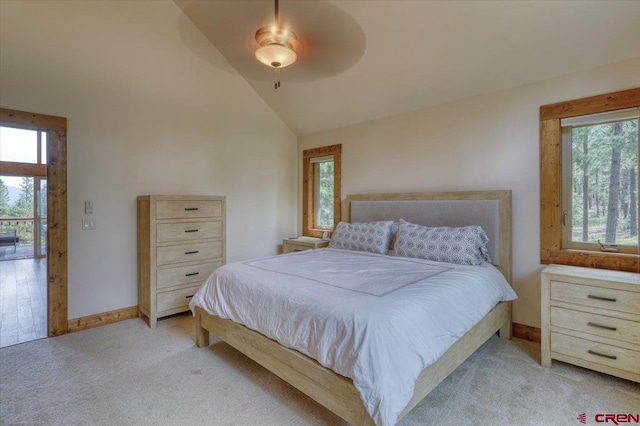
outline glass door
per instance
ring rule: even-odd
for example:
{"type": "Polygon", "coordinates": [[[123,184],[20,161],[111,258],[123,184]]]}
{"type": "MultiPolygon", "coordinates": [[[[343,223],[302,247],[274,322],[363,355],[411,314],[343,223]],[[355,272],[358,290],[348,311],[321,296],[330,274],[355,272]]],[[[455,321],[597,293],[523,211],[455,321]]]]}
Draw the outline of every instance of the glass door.
{"type": "Polygon", "coordinates": [[[41,257],[46,256],[47,250],[47,179],[37,178],[36,177],[34,187],[34,225],[33,229],[34,241],[34,257],[41,257]]]}
{"type": "Polygon", "coordinates": [[[33,130],[0,126],[0,165],[2,172],[0,179],[0,241],[0,260],[22,258],[45,257],[47,248],[47,132],[40,130],[33,130]]]}

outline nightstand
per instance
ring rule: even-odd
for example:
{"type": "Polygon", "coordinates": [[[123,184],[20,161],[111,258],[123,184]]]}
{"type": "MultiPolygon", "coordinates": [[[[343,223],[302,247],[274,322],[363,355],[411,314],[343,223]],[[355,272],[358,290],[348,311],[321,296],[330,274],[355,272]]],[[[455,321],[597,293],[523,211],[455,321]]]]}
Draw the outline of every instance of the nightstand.
{"type": "Polygon", "coordinates": [[[542,366],[550,368],[552,359],[558,360],[638,382],[640,382],[640,275],[636,273],[603,270],[570,266],[550,265],[544,269],[541,276],[542,286],[542,366]]]}
{"type": "Polygon", "coordinates": [[[329,241],[318,238],[310,237],[299,237],[295,238],[283,239],[283,253],[289,253],[293,252],[326,247],[329,245],[329,241]]]}

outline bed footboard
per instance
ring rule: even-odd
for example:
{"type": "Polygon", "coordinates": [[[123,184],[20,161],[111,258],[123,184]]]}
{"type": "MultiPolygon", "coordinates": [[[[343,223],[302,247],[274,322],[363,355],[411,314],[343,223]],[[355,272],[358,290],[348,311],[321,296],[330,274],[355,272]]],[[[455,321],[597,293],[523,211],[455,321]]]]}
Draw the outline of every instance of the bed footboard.
{"type": "MultiPolygon", "coordinates": [[[[276,342],[256,332],[234,322],[210,315],[198,307],[196,311],[196,343],[198,347],[208,346],[210,332],[275,374],[353,425],[374,425],[362,403],[360,397],[351,380],[323,367],[314,360],[296,351],[283,347],[276,342]]],[[[417,381],[414,396],[405,409],[398,417],[398,421],[424,398],[433,389],[474,352],[498,330],[502,338],[511,338],[511,302],[500,302],[494,309],[460,339],[435,363],[423,370],[417,381]]]]}
{"type": "Polygon", "coordinates": [[[374,426],[373,421],[367,412],[351,379],[347,378],[321,366],[318,362],[298,352],[285,347],[259,333],[231,321],[211,315],[200,308],[196,308],[196,345],[205,347],[209,342],[209,333],[222,340],[298,389],[354,426],[374,426]]]}

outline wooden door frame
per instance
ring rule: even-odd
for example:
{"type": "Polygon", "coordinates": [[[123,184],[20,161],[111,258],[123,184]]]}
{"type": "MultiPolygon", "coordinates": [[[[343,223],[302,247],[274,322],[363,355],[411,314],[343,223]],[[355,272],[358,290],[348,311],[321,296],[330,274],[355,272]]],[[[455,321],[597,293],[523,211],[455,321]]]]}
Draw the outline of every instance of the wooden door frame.
{"type": "Polygon", "coordinates": [[[66,152],[67,122],[66,118],[0,108],[0,125],[35,130],[47,131],[47,276],[48,336],[52,337],[68,333],[68,297],[67,293],[68,283],[67,258],[67,157],[66,152]]]}

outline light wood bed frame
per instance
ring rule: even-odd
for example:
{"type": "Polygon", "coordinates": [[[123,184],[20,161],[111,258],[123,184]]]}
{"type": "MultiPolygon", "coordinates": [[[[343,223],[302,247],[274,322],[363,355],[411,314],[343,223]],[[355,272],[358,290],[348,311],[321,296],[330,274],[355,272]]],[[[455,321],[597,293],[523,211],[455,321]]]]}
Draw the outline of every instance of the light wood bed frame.
{"type": "MultiPolygon", "coordinates": [[[[360,397],[351,380],[324,367],[314,360],[296,351],[282,346],[275,341],[242,325],[211,315],[198,307],[196,311],[196,344],[200,347],[209,345],[209,334],[211,333],[241,352],[353,425],[374,425],[373,421],[365,409],[360,397]]],[[[498,332],[502,338],[511,339],[511,302],[500,302],[485,317],[454,344],[442,357],[422,371],[417,381],[412,399],[398,417],[398,421],[414,407],[432,390],[494,334],[498,332]]],[[[426,200],[499,200],[500,239],[498,268],[511,284],[511,191],[474,191],[467,192],[349,195],[346,199],[346,221],[350,220],[351,201],[426,200]]]]}

